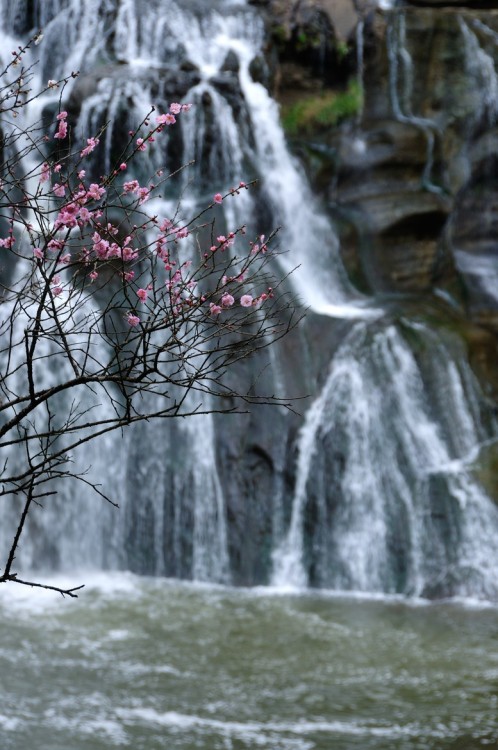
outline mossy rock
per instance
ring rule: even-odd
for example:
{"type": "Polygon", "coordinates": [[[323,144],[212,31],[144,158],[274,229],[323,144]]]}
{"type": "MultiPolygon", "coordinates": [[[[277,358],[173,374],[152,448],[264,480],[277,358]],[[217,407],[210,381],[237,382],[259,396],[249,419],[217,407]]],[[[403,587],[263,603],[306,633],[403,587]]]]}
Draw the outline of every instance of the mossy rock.
{"type": "Polygon", "coordinates": [[[303,97],[293,104],[282,108],[282,124],[288,136],[309,135],[327,130],[334,127],[344,120],[355,117],[361,112],[363,101],[363,96],[361,88],[357,81],[353,79],[349,83],[345,91],[329,91],[303,97]]]}

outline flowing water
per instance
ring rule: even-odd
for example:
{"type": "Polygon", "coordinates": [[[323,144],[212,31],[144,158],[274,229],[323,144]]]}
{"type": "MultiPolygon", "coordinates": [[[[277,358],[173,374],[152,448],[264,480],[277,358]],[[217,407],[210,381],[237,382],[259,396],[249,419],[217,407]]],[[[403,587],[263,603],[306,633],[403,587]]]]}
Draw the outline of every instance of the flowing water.
{"type": "MultiPolygon", "coordinates": [[[[498,525],[496,508],[466,469],[465,457],[493,438],[494,425],[482,423],[479,403],[483,398],[463,356],[422,323],[405,324],[405,332],[378,309],[369,311],[351,286],[340,261],[338,242],[333,226],[313,196],[299,166],[288,151],[276,105],[265,87],[250,76],[251,62],[264,50],[264,27],[259,13],[240,0],[213,1],[208,8],[196,3],[89,0],[77,4],[69,1],[21,6],[15,14],[10,3],[2,3],[1,15],[9,44],[33,22],[45,24],[39,66],[44,77],[58,78],[70,69],[79,69],[81,81],[69,83],[76,101],[85,91],[75,133],[82,139],[95,132],[105,119],[109,123],[101,156],[108,167],[120,127],[134,125],[153,102],[162,109],[167,106],[167,92],[160,93],[163,80],[183,80],[181,63],[187,59],[195,77],[186,81],[185,99],[194,102],[193,117],[182,120],[182,161],[194,160],[191,189],[183,177],[184,209],[204,200],[214,184],[222,189],[254,174],[260,178],[260,191],[226,203],[225,224],[234,229],[244,218],[255,223],[264,203],[271,225],[282,224],[280,266],[286,272],[299,265],[292,279],[295,293],[321,315],[364,319],[353,325],[331,361],[329,374],[304,419],[298,443],[294,495],[287,499],[289,528],[273,538],[273,569],[264,575],[278,584],[302,587],[309,583],[332,588],[411,593],[438,592],[494,596],[498,556],[493,543],[498,525]],[[431,349],[433,361],[429,368],[412,348],[431,349]],[[318,521],[309,529],[310,515],[318,521]]],[[[209,415],[183,425],[138,427],[125,442],[112,438],[104,453],[114,455],[106,474],[123,507],[119,520],[110,522],[106,511],[93,514],[87,549],[77,533],[79,515],[67,503],[39,517],[20,558],[26,566],[40,563],[69,567],[92,563],[98,567],[129,567],[144,572],[224,582],[231,580],[226,493],[217,469],[217,426],[209,415]],[[54,523],[63,542],[53,542],[54,523]],[[122,458],[129,464],[124,478],[122,458]]],[[[396,118],[422,128],[428,135],[427,180],[431,169],[430,131],[435,124],[411,112],[414,64],[410,54],[404,13],[395,14],[388,36],[391,102],[396,118]]],[[[148,157],[154,169],[169,163],[171,146],[167,140],[148,157]]],[[[482,101],[490,100],[492,60],[486,57],[482,101]]],[[[460,23],[466,50],[478,43],[472,30],[460,23]]],[[[102,473],[97,454],[82,456],[97,477],[102,473]]],[[[173,196],[156,208],[163,213],[171,212],[173,196]]],[[[283,381],[273,356],[274,388],[283,381]]],[[[50,93],[44,103],[51,107],[58,95],[50,93]]],[[[272,512],[282,517],[280,496],[272,512]]]]}
{"type": "MultiPolygon", "coordinates": [[[[265,48],[264,25],[258,11],[240,0],[214,0],[206,6],[197,2],[88,0],[76,3],[67,1],[21,5],[14,14],[11,3],[2,2],[0,15],[9,44],[35,24],[44,24],[39,67],[44,78],[58,78],[72,69],[80,69],[80,80],[71,81],[64,95],[82,103],[75,134],[84,139],[109,122],[100,157],[110,166],[113,145],[124,128],[136,125],[152,102],[164,112],[172,79],[185,88],[183,99],[194,103],[193,116],[182,119],[181,138],[176,144],[180,163],[195,160],[190,177],[181,176],[182,212],[211,199],[214,187],[224,190],[243,179],[259,176],[259,190],[225,202],[224,223],[233,230],[243,221],[274,226],[282,223],[280,273],[299,267],[291,279],[296,296],[329,321],[352,319],[338,348],[330,352],[329,374],[309,372],[306,377],[317,395],[305,415],[297,442],[294,486],[291,493],[282,491],[282,456],[272,482],[277,491],[264,499],[274,528],[267,564],[244,580],[302,588],[307,586],[426,595],[496,595],[498,510],[477,482],[468,455],[478,459],[480,447],[495,439],[494,420],[484,416],[484,397],[465,360],[465,351],[421,321],[401,321],[378,309],[370,309],[353,289],[341,264],[336,233],[287,147],[276,106],[265,87],[251,78],[251,63],[265,48]]],[[[127,568],[144,573],[229,583],[238,573],[234,560],[238,553],[228,518],[236,512],[228,503],[232,482],[219,471],[220,426],[209,414],[184,423],[138,426],[124,439],[110,436],[104,448],[80,452],[78,467],[90,467],[94,482],[105,474],[111,492],[123,506],[117,519],[82,495],[81,503],[90,513],[75,511],[66,498],[33,518],[18,560],[24,566],[127,568]],[[82,521],[89,538],[79,534],[82,521]],[[102,456],[112,456],[103,469],[102,456]]],[[[411,112],[415,62],[410,55],[405,16],[402,12],[393,16],[388,37],[391,102],[396,119],[421,127],[428,136],[427,181],[430,175],[432,122],[411,112]]],[[[171,142],[166,137],[147,157],[153,169],[172,163],[171,142]]],[[[286,366],[277,350],[269,361],[273,389],[280,389],[286,366]]],[[[169,215],[176,201],[173,193],[153,206],[159,214],[169,215]]],[[[462,21],[461,30],[466,49],[476,44],[473,32],[462,21]]],[[[483,101],[488,102],[493,78],[484,65],[483,101]]],[[[42,103],[52,108],[58,96],[49,91],[42,103]]],[[[4,525],[4,547],[11,531],[4,525]]]]}
{"type": "MultiPolygon", "coordinates": [[[[471,600],[498,598],[498,510],[475,478],[480,449],[493,443],[497,431],[461,345],[418,318],[408,319],[368,307],[351,285],[341,265],[337,235],[287,148],[276,106],[265,87],[251,78],[249,65],[264,47],[264,28],[257,10],[241,0],[149,0],[42,0],[38,2],[0,2],[5,49],[13,49],[31,28],[44,27],[44,40],[37,53],[45,80],[79,68],[86,87],[76,134],[88,138],[105,118],[110,123],[101,157],[109,165],[115,137],[137,123],[152,102],[165,108],[169,95],[158,83],[185,74],[185,60],[198,71],[185,85],[183,100],[196,104],[182,131],[181,161],[197,160],[192,172],[195,189],[185,200],[183,210],[244,179],[259,177],[260,190],[227,203],[224,220],[231,229],[246,221],[264,222],[263,231],[282,223],[280,270],[301,266],[293,277],[294,293],[343,332],[340,343],[325,353],[325,371],[309,373],[307,384],[316,395],[305,411],[297,439],[276,437],[272,482],[237,505],[241,521],[230,504],[239,473],[225,477],[219,465],[219,446],[229,429],[207,414],[181,423],[140,425],[124,438],[96,444],[78,459],[81,470],[92,465],[90,479],[106,478],[122,504],[117,514],[82,492],[76,504],[69,486],[61,488],[60,502],[34,515],[17,561],[23,567],[112,569],[115,573],[79,574],[87,587],[77,601],[62,601],[53,594],[3,586],[0,590],[0,748],[7,750],[193,749],[364,750],[498,747],[498,616],[496,607],[471,600]],[[270,562],[248,580],[274,586],[250,589],[180,583],[163,575],[229,584],[235,575],[234,526],[243,529],[239,541],[270,562]],[[341,597],[329,589],[385,593],[377,598],[341,597]],[[265,511],[272,529],[269,542],[253,519],[265,511]],[[430,605],[417,596],[457,596],[468,599],[430,605]],[[129,568],[146,575],[141,578],[115,570],[129,568]],[[223,68],[231,53],[231,73],[223,68]],[[261,490],[265,507],[255,501],[261,490]]],[[[412,113],[410,102],[414,72],[402,17],[393,24],[389,46],[392,105],[397,118],[421,128],[427,136],[427,165],[422,179],[430,190],[434,123],[412,113]]],[[[285,383],[290,364],[276,348],[269,363],[273,388],[285,383]]],[[[172,157],[169,145],[152,156],[154,170],[172,157]]],[[[276,411],[269,420],[287,429],[287,416],[276,411]]],[[[476,37],[462,26],[463,40],[470,50],[476,37]]],[[[5,546],[9,538],[4,515],[0,538],[5,546]]],[[[173,194],[158,209],[169,215],[173,194]]],[[[494,85],[489,66],[485,83],[494,85]]],[[[56,95],[42,103],[54,107],[56,95]]]]}
{"type": "Polygon", "coordinates": [[[496,748],[498,741],[498,610],[454,603],[429,604],[418,601],[348,599],[316,593],[294,596],[271,591],[204,587],[122,575],[85,580],[90,584],[84,597],[76,603],[17,589],[0,590],[0,741],[3,750],[108,750],[113,747],[134,750],[174,749],[237,750],[262,747],[271,750],[409,750],[496,748]]]}

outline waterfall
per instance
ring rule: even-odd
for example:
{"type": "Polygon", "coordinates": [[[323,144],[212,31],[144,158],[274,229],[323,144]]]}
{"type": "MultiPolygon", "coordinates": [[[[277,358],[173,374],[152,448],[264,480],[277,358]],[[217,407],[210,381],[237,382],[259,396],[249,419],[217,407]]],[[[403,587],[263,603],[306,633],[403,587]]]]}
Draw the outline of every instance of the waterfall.
{"type": "MultiPolygon", "coordinates": [[[[236,546],[258,522],[253,557],[271,559],[274,570],[248,574],[247,582],[299,587],[311,585],[346,590],[397,592],[420,595],[473,594],[496,597],[498,511],[476,480],[473,469],[481,446],[494,438],[495,427],[481,419],[482,393],[455,340],[408,319],[393,320],[389,312],[371,306],[352,286],[343,267],[336,230],[288,148],[276,104],[265,86],[251,77],[251,62],[265,54],[265,28],[259,11],[242,0],[57,0],[18,4],[0,0],[0,16],[9,49],[29,34],[29,26],[44,26],[38,71],[43,81],[79,69],[81,74],[64,92],[77,114],[76,139],[86,139],[107,122],[98,169],[109,171],[114,149],[153,105],[164,112],[170,101],[191,101],[195,106],[177,129],[148,150],[144,170],[173,169],[186,162],[195,161],[153,205],[159,216],[185,215],[241,181],[258,180],[257,188],[225,201],[219,209],[220,223],[233,230],[245,222],[254,236],[279,225],[277,262],[280,276],[297,268],[288,281],[296,298],[311,308],[312,323],[289,348],[276,349],[251,372],[236,371],[245,384],[265,377],[278,395],[295,373],[301,394],[315,393],[297,430],[298,419],[281,410],[227,424],[228,440],[215,417],[209,414],[133,426],[122,440],[117,434],[87,445],[76,466],[94,481],[105,477],[110,494],[122,507],[117,513],[82,491],[76,505],[69,483],[60,486],[58,499],[33,515],[20,560],[22,566],[130,568],[136,572],[229,583],[240,579],[236,546]],[[237,522],[239,535],[234,543],[234,496],[245,494],[254,491],[237,522]],[[274,473],[261,492],[270,511],[264,513],[252,483],[252,473],[259,478],[274,473]],[[227,477],[221,458],[243,464],[248,453],[253,463],[227,477]]],[[[413,113],[411,104],[415,74],[401,12],[388,40],[391,106],[397,121],[422,129],[427,138],[427,158],[422,178],[425,188],[436,190],[430,183],[436,122],[413,113]]],[[[212,404],[208,397],[191,394],[190,410],[208,411],[212,404]]],[[[358,27],[358,76],[363,70],[363,26],[358,27]]],[[[57,102],[53,92],[37,104],[39,113],[57,102]]],[[[465,24],[461,29],[470,51],[476,37],[465,24]]],[[[86,392],[80,395],[86,409],[98,403],[86,392]]],[[[49,371],[39,374],[50,382],[61,374],[49,371]]],[[[4,528],[2,545],[10,536],[4,528]]]]}
{"type": "Polygon", "coordinates": [[[463,360],[456,365],[445,343],[423,326],[406,322],[401,325],[378,324],[373,328],[357,323],[334,356],[326,382],[307,414],[299,437],[296,484],[289,533],[275,553],[273,583],[278,586],[304,587],[312,576],[315,584],[337,589],[425,594],[439,590],[465,594],[477,591],[486,596],[495,596],[498,561],[494,541],[498,532],[498,510],[476,482],[469,467],[477,447],[487,437],[471,405],[479,388],[463,360]],[[441,386],[431,395],[426,383],[427,368],[420,365],[407,342],[410,338],[438,353],[431,365],[441,386]],[[316,513],[321,519],[311,539],[305,535],[306,513],[316,513]],[[432,415],[439,414],[443,397],[447,424],[440,423],[432,415]]]}
{"type": "MultiPolygon", "coordinates": [[[[104,492],[109,491],[116,502],[115,490],[122,480],[122,456],[120,444],[109,434],[87,443],[84,450],[76,450],[73,457],[55,466],[63,472],[67,469],[68,475],[53,479],[43,485],[41,491],[53,491],[56,495],[40,501],[43,508],[28,515],[27,529],[16,555],[17,562],[23,569],[46,565],[59,569],[86,567],[101,568],[105,563],[105,526],[112,522],[113,508],[92,489],[92,484],[104,492]]],[[[73,426],[84,424],[89,415],[98,414],[100,419],[112,418],[114,411],[106,396],[91,387],[79,386],[70,391],[57,394],[31,412],[30,417],[24,426],[32,438],[44,432],[50,419],[53,427],[62,426],[69,420],[73,426]]],[[[28,377],[25,355],[24,331],[32,321],[35,311],[27,301],[22,311],[14,314],[11,302],[4,302],[0,308],[0,324],[3,338],[9,330],[11,338],[10,357],[2,350],[2,393],[23,394],[28,377]]],[[[40,388],[50,388],[71,378],[74,374],[65,356],[60,356],[56,340],[40,336],[33,364],[33,378],[40,388]]],[[[62,296],[57,298],[59,320],[74,348],[75,356],[78,360],[78,342],[82,342],[81,353],[84,357],[85,333],[85,318],[95,309],[90,298],[83,306],[75,308],[62,296]]],[[[14,476],[28,470],[28,457],[35,464],[40,460],[43,441],[34,439],[22,447],[14,443],[2,449],[2,464],[6,462],[9,474],[14,476]]],[[[4,504],[3,520],[0,530],[0,552],[3,563],[19,519],[22,496],[7,497],[2,500],[4,504]]],[[[105,343],[97,337],[92,344],[90,354],[92,361],[103,362],[109,357],[105,343]]],[[[59,450],[72,439],[61,436],[51,443],[49,452],[59,450]]],[[[41,319],[42,326],[52,327],[53,321],[49,315],[41,319]]],[[[19,261],[18,275],[22,278],[25,261],[19,261]]],[[[2,422],[13,416],[10,411],[2,415],[2,422]]],[[[89,430],[82,429],[78,436],[82,438],[89,434],[89,430]]]]}

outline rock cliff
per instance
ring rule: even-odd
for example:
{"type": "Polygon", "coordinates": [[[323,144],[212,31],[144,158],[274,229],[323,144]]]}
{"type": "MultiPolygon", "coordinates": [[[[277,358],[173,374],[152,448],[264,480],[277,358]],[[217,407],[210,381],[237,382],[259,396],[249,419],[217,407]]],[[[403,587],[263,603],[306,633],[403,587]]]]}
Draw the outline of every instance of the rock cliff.
{"type": "Polygon", "coordinates": [[[351,276],[364,292],[376,294],[408,294],[423,306],[433,294],[444,296],[460,311],[476,362],[486,363],[485,376],[497,385],[496,338],[498,331],[498,261],[496,172],[498,95],[498,10],[486,8],[486,3],[419,2],[384,10],[367,3],[260,0],[268,15],[269,35],[279,53],[272,88],[282,106],[283,115],[298,103],[340,95],[352,79],[361,86],[362,100],[355,113],[325,127],[312,115],[292,123],[289,138],[340,229],[343,259],[351,276]]]}

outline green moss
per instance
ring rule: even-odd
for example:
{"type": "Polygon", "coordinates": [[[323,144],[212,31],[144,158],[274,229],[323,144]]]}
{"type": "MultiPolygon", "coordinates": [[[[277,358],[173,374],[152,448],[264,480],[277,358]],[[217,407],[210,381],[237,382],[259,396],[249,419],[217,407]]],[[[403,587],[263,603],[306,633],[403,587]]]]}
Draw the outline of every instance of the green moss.
{"type": "Polygon", "coordinates": [[[333,127],[343,120],[357,115],[361,110],[363,99],[361,87],[356,80],[351,80],[345,92],[328,92],[303,98],[294,104],[282,109],[282,125],[289,136],[306,135],[333,127]]]}
{"type": "Polygon", "coordinates": [[[351,51],[349,46],[347,42],[340,40],[336,43],[336,52],[338,60],[340,61],[344,60],[351,51]]]}
{"type": "Polygon", "coordinates": [[[320,35],[311,33],[302,30],[297,34],[296,45],[296,49],[299,53],[309,49],[316,49],[320,47],[321,42],[320,35]]]}

